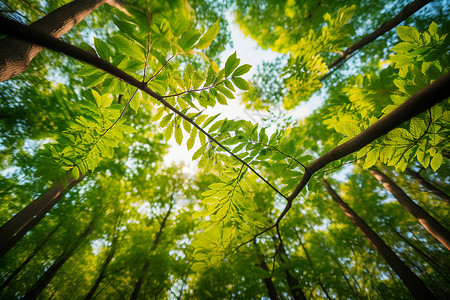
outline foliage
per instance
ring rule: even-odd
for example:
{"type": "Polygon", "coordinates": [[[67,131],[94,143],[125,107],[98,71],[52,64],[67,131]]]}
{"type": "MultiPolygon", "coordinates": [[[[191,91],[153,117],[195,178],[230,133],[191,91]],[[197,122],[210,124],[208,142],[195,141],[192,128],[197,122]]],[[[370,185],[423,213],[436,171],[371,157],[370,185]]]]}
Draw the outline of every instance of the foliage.
{"type": "MultiPolygon", "coordinates": [[[[128,13],[103,6],[77,28],[80,34],[71,33],[63,37],[132,76],[155,93],[148,94],[91,65],[84,65],[47,51],[35,58],[31,71],[1,85],[1,147],[0,218],[3,224],[70,171],[74,179],[84,175],[84,180],[69,189],[47,215],[0,260],[1,297],[15,299],[23,297],[58,264],[53,276],[43,288],[40,298],[130,298],[136,290],[142,298],[263,298],[275,290],[279,298],[289,298],[295,284],[309,298],[382,298],[408,299],[412,296],[390,267],[329,196],[320,181],[325,176],[344,200],[426,284],[439,299],[448,296],[449,253],[373,179],[367,169],[376,166],[395,179],[399,186],[447,228],[448,205],[402,172],[409,168],[423,168],[422,176],[448,194],[448,168],[448,98],[352,154],[332,162],[314,174],[295,199],[289,198],[316,159],[356,136],[449,71],[449,40],[441,16],[427,27],[398,26],[398,44],[360,51],[377,62],[360,65],[324,82],[329,63],[371,27],[376,27],[384,21],[378,14],[390,6],[370,1],[234,1],[193,1],[175,0],[171,1],[130,1],[126,7],[128,13]],[[276,128],[245,120],[230,120],[208,110],[239,98],[238,90],[245,91],[241,101],[249,108],[271,110],[283,108],[292,109],[319,90],[334,85],[321,94],[329,98],[305,120],[268,120],[282,124],[276,128]],[[234,53],[220,63],[218,56],[229,40],[223,8],[233,7],[240,27],[262,46],[284,54],[283,58],[259,66],[257,76],[250,84],[242,77],[253,68],[234,53]],[[184,165],[168,165],[163,157],[171,140],[193,152],[192,160],[198,162],[198,172],[188,175],[184,165]]],[[[35,20],[60,4],[54,2],[1,3],[17,18],[35,20]]],[[[390,5],[393,11],[400,10],[398,3],[390,5]]],[[[434,16],[430,14],[423,18],[429,23],[434,16]]]]}

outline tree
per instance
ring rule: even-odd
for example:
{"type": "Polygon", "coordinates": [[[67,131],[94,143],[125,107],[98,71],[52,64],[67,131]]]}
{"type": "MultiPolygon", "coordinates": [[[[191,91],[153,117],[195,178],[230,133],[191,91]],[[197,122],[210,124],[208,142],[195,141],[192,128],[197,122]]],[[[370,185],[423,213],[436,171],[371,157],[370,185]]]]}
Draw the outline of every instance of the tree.
{"type": "Polygon", "coordinates": [[[369,170],[373,176],[382,183],[385,188],[390,191],[403,207],[410,213],[417,218],[418,221],[436,238],[448,249],[450,249],[450,232],[443,227],[440,223],[431,216],[423,209],[418,205],[413,202],[411,198],[388,177],[383,173],[376,169],[369,170]]]}
{"type": "Polygon", "coordinates": [[[428,289],[424,283],[418,278],[378,236],[349,206],[343,201],[331,187],[329,183],[324,178],[322,181],[332,198],[365,236],[377,250],[379,254],[383,257],[402,280],[408,288],[413,296],[417,298],[427,297],[428,298],[434,298],[433,294],[428,289]]]}
{"type": "MultiPolygon", "coordinates": [[[[98,18],[87,18],[60,39],[2,16],[0,29],[7,37],[50,49],[35,57],[36,79],[29,71],[1,84],[2,93],[0,135],[5,150],[0,157],[2,172],[1,193],[8,200],[0,206],[0,220],[12,229],[12,241],[0,262],[0,275],[7,283],[1,297],[18,298],[26,294],[49,298],[178,298],[326,298],[384,298],[407,299],[413,295],[445,298],[449,291],[444,277],[450,261],[449,254],[374,182],[367,169],[388,166],[394,168],[398,185],[417,199],[433,219],[444,224],[448,213],[443,204],[414,181],[406,185],[403,171],[421,164],[430,180],[443,183],[447,174],[449,72],[447,19],[442,11],[443,1],[388,4],[370,1],[336,2],[293,1],[223,2],[173,0],[168,2],[132,0],[124,11],[100,7],[92,13],[98,18]],[[260,83],[270,83],[262,90],[248,83],[246,75],[251,68],[236,52],[220,61],[218,57],[229,37],[222,7],[234,7],[240,25],[261,44],[289,55],[265,66],[258,75],[260,83]],[[272,113],[263,126],[247,120],[226,119],[209,111],[236,98],[238,90],[246,91],[244,100],[266,105],[272,113]],[[303,121],[287,118],[275,98],[282,99],[291,109],[319,88],[326,99],[321,106],[303,121]],[[192,150],[200,171],[189,178],[183,165],[170,166],[162,159],[169,141],[192,150]],[[320,81],[339,54],[368,37],[377,37],[320,81]],[[385,21],[407,12],[406,26],[396,27],[397,34],[379,29],[385,21]],[[339,177],[341,193],[347,205],[323,178],[339,177]],[[52,186],[56,192],[51,203],[33,204],[32,199],[43,199],[52,186]],[[57,185],[65,175],[74,185],[61,197],[65,185],[57,185]],[[352,219],[345,218],[326,197],[331,196],[352,219]],[[95,211],[95,228],[86,236],[84,232],[95,211]],[[23,225],[9,226],[22,215],[30,216],[23,225]],[[57,224],[62,228],[51,234],[57,224]],[[26,278],[39,278],[35,283],[26,278]]],[[[6,16],[29,21],[45,16],[55,6],[31,1],[0,5],[6,16]]]]}

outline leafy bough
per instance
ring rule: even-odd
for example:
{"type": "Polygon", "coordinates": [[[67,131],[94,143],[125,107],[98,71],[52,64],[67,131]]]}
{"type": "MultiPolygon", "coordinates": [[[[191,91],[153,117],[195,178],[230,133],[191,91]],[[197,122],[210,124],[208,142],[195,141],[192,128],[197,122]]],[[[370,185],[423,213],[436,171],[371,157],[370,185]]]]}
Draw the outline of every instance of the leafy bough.
{"type": "Polygon", "coordinates": [[[207,132],[179,110],[166,101],[164,97],[158,94],[148,87],[145,81],[140,81],[108,62],[92,54],[74,46],[56,39],[48,35],[6,18],[0,17],[0,29],[2,33],[37,44],[72,57],[98,68],[143,91],[160,102],[166,107],[191,124],[229,154],[251,170],[260,178],[286,200],[287,204],[274,224],[254,236],[253,240],[258,236],[278,226],[281,221],[290,209],[294,200],[303,189],[315,173],[330,163],[357,151],[395,128],[404,122],[432,107],[450,96],[450,90],[446,87],[450,86],[450,73],[446,73],[430,85],[422,89],[397,108],[350,140],[336,147],[320,157],[307,166],[300,181],[291,194],[287,197],[265,179],[248,164],[216,140],[207,132]]]}

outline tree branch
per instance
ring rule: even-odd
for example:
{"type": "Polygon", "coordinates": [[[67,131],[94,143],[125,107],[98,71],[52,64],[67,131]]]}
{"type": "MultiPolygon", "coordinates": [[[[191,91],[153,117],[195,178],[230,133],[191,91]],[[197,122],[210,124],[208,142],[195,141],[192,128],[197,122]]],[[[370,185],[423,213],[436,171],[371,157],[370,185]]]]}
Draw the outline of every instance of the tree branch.
{"type": "Polygon", "coordinates": [[[145,92],[162,103],[166,107],[198,129],[202,133],[237,160],[246,166],[265,183],[286,200],[286,196],[282,194],[279,190],[270,183],[251,166],[228,149],[214,138],[195,122],[165,100],[163,96],[159,95],[147,86],[146,82],[141,82],[117,67],[93,54],[83,50],[77,47],[57,39],[35,28],[28,27],[10,19],[0,16],[0,32],[25,41],[34,43],[52,50],[57,51],[98,68],[131,85],[145,92]]]}

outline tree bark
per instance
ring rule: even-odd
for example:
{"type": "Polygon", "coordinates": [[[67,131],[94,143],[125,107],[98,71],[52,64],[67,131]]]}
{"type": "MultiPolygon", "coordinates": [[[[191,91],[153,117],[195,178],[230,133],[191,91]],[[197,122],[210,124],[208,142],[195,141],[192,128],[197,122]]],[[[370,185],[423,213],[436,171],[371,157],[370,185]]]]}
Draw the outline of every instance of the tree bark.
{"type": "Polygon", "coordinates": [[[0,239],[1,243],[0,248],[0,259],[5,254],[30,230],[39,222],[64,195],[68,191],[77,184],[85,177],[82,174],[76,181],[71,175],[67,175],[64,179],[57,183],[42,194],[35,200],[28,205],[15,215],[0,228],[0,239]]]}
{"type": "Polygon", "coordinates": [[[429,182],[422,177],[419,173],[407,168],[404,172],[409,175],[415,179],[416,181],[430,192],[434,194],[440,198],[446,203],[450,205],[450,196],[445,193],[429,182]]]}
{"type": "Polygon", "coordinates": [[[362,48],[375,40],[398,25],[419,10],[427,4],[433,0],[417,0],[405,6],[402,11],[395,16],[391,19],[382,24],[381,26],[371,33],[365,36],[341,53],[341,56],[328,65],[328,70],[340,64],[349,58],[352,53],[362,48]]]}
{"type": "Polygon", "coordinates": [[[20,272],[36,255],[43,247],[60,226],[60,224],[58,224],[33,251],[21,265],[4,281],[0,287],[0,293],[20,272]]]}
{"type": "Polygon", "coordinates": [[[31,299],[36,299],[46,287],[54,277],[58,271],[63,265],[76,251],[81,242],[92,232],[94,227],[95,219],[93,219],[89,224],[84,231],[78,238],[74,244],[67,246],[63,252],[50,267],[38,280],[30,289],[22,299],[26,300],[31,299]]]}
{"type": "Polygon", "coordinates": [[[421,207],[415,203],[407,194],[386,175],[377,169],[374,168],[369,171],[375,178],[381,182],[385,189],[389,191],[397,200],[403,207],[407,211],[417,219],[420,224],[443,245],[450,250],[450,232],[446,229],[435,219],[421,207]]]}
{"type": "MultiPolygon", "coordinates": [[[[121,7],[120,1],[102,0],[75,0],[53,11],[46,16],[31,24],[29,26],[54,37],[59,38],[70,30],[102,4],[107,3],[117,7],[121,7]]],[[[0,82],[10,79],[27,70],[31,60],[44,48],[40,46],[9,37],[4,39],[0,40],[0,82]]]]}
{"type": "MultiPolygon", "coordinates": [[[[291,295],[292,296],[294,300],[296,300],[300,299],[305,300],[307,299],[305,295],[299,285],[300,285],[299,281],[296,277],[291,274],[289,269],[285,269],[284,271],[291,295]]],[[[287,254],[285,250],[284,246],[281,242],[279,248],[280,252],[279,255],[281,263],[285,264],[285,261],[283,257],[283,255],[287,257],[287,254]]]]}
{"type": "Polygon", "coordinates": [[[362,218],[357,215],[339,196],[325,179],[321,180],[332,198],[349,218],[352,222],[371,244],[375,249],[385,260],[388,264],[396,273],[411,293],[416,299],[437,299],[419,277],[410,270],[409,268],[392,250],[365,222],[362,218]]]}
{"type": "MultiPolygon", "coordinates": [[[[146,274],[151,262],[149,257],[144,263],[144,264],[140,272],[140,273],[139,277],[132,294],[130,298],[130,300],[136,300],[139,294],[142,285],[145,279],[146,274]]],[[[152,251],[156,249],[161,239],[161,237],[163,233],[168,219],[170,215],[171,211],[173,207],[172,203],[169,209],[164,217],[163,221],[161,223],[160,228],[155,238],[151,249],[152,251]]]]}

